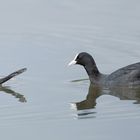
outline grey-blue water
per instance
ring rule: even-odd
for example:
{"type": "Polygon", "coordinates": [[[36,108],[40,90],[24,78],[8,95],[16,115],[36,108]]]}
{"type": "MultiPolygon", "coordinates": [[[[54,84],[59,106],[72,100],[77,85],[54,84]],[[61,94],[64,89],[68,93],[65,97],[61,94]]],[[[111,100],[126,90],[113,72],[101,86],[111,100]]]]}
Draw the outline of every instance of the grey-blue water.
{"type": "Polygon", "coordinates": [[[137,0],[77,0],[26,0],[22,1],[18,0],[6,0],[0,2],[0,76],[2,77],[22,67],[27,67],[27,72],[11,80],[3,85],[0,89],[0,137],[4,140],[59,140],[118,140],[131,139],[139,140],[140,134],[140,107],[139,100],[140,94],[139,90],[133,90],[125,89],[109,91],[105,89],[101,92],[97,89],[89,85],[89,81],[80,79],[87,79],[87,75],[84,69],[78,66],[66,67],[70,60],[78,53],[84,51],[89,52],[94,58],[99,68],[102,73],[110,73],[117,69],[126,65],[140,61],[140,2],[137,0]]]}

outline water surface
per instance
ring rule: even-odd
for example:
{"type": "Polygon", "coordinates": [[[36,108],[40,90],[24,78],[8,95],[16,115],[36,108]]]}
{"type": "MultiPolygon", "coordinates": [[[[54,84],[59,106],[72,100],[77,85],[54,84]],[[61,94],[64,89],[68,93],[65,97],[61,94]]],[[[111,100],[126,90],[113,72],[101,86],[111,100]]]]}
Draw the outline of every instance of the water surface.
{"type": "Polygon", "coordinates": [[[91,53],[95,59],[99,68],[102,73],[110,73],[119,68],[135,62],[139,62],[140,50],[140,27],[140,12],[139,8],[140,2],[136,0],[120,0],[116,1],[108,0],[91,1],[77,0],[58,1],[54,0],[35,0],[37,1],[29,0],[20,1],[16,0],[8,1],[0,2],[0,15],[1,19],[0,26],[0,61],[1,65],[0,76],[2,77],[22,67],[27,67],[28,71],[6,83],[0,89],[0,124],[1,138],[5,140],[13,139],[18,140],[32,139],[35,140],[41,139],[60,140],[94,140],[112,140],[125,139],[130,140],[134,139],[139,140],[140,119],[139,90],[123,89],[114,89],[111,91],[105,89],[100,91],[100,89],[90,86],[89,80],[80,80],[87,79],[87,75],[84,69],[78,66],[67,67],[68,62],[79,52],[84,51],[91,53]],[[76,108],[72,107],[76,107],[76,103],[80,105],[76,108]]]}

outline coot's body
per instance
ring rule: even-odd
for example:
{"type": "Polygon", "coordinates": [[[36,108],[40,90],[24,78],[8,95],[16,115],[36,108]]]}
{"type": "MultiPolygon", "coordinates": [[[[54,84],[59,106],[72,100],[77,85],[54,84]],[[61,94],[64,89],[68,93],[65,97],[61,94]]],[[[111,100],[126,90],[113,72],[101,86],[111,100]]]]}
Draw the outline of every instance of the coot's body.
{"type": "Polygon", "coordinates": [[[138,63],[132,64],[122,68],[114,72],[107,76],[107,83],[110,85],[129,86],[135,86],[140,85],[140,62],[138,63]]]}

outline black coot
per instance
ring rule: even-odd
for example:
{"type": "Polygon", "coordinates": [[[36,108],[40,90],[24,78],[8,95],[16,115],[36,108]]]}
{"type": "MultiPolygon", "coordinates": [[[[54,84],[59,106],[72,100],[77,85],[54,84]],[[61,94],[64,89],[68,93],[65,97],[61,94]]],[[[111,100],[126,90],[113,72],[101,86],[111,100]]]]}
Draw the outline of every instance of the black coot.
{"type": "Polygon", "coordinates": [[[69,65],[76,64],[82,65],[85,69],[88,75],[91,82],[92,83],[97,85],[108,86],[140,86],[140,62],[138,63],[132,64],[122,68],[108,75],[103,74],[99,71],[93,58],[91,55],[85,52],[84,52],[77,54],[74,59],[69,64],[69,65]]]}

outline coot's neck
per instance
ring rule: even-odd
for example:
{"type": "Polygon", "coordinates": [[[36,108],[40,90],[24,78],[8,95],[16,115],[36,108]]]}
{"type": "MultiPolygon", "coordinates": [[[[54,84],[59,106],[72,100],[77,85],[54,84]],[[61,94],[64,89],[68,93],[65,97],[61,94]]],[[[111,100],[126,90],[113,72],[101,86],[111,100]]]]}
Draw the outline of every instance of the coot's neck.
{"type": "Polygon", "coordinates": [[[88,75],[91,82],[94,83],[98,83],[100,79],[101,75],[101,74],[98,69],[95,63],[93,64],[85,65],[84,67],[87,72],[88,75]]]}

